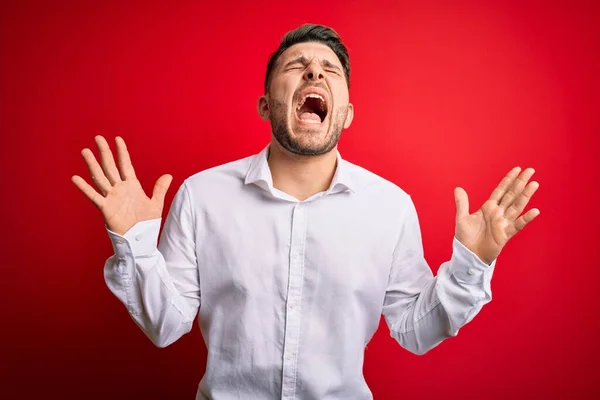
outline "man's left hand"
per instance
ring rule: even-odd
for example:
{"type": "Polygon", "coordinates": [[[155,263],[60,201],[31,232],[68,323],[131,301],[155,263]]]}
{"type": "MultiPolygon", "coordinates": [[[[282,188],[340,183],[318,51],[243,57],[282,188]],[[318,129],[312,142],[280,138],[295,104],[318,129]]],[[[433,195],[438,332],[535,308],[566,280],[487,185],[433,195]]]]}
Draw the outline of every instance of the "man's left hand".
{"type": "Polygon", "coordinates": [[[533,208],[520,217],[520,215],[539,186],[537,181],[528,182],[535,172],[533,168],[528,168],[521,172],[521,167],[515,167],[505,176],[482,207],[473,214],[469,214],[469,201],[466,191],[458,186],[454,191],[457,211],[455,236],[462,244],[474,253],[484,262],[489,264],[496,259],[502,249],[509,240],[540,214],[539,209],[533,208]]]}

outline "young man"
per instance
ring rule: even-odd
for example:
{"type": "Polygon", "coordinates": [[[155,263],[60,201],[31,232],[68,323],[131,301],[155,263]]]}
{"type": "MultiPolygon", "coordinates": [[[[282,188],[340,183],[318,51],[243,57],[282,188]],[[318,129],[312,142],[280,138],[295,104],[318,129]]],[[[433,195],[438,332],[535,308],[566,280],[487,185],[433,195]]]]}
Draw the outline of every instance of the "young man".
{"type": "Polygon", "coordinates": [[[364,348],[376,331],[382,312],[393,336],[405,349],[420,355],[457,333],[491,299],[490,282],[496,258],[507,241],[540,213],[535,208],[520,216],[539,184],[529,181],[534,169],[512,168],[479,211],[469,214],[467,193],[459,187],[454,191],[458,209],[452,259],[441,265],[436,278],[424,259],[417,213],[410,196],[392,183],[342,159],[336,147],[343,129],[351,125],[354,111],[349,99],[350,64],[346,49],[333,29],[317,25],[304,25],[286,35],[268,63],[264,94],[258,101],[258,114],[272,125],[272,140],[259,154],[200,172],[184,181],[175,196],[157,246],[165,193],[173,179],[168,174],[159,178],[149,199],[137,180],[123,139],[116,137],[117,166],[105,138],[96,136],[100,165],[89,148],[82,151],[98,192],[77,175],[72,181],[102,211],[115,253],[105,263],[105,277],[108,287],[127,308],[135,322],[158,347],[167,346],[191,330],[196,314],[208,349],[207,368],[198,388],[197,399],[369,399],[373,397],[362,375],[364,348]]]}

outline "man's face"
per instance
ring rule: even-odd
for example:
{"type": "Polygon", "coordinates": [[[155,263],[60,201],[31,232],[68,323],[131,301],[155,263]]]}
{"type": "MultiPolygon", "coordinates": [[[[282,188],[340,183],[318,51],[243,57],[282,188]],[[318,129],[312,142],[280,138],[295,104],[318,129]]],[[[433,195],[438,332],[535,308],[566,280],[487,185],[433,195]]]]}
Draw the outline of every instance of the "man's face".
{"type": "Polygon", "coordinates": [[[259,111],[264,119],[270,119],[273,135],[282,147],[295,154],[304,155],[317,155],[324,154],[335,148],[343,129],[350,125],[353,115],[353,106],[349,102],[349,91],[342,66],[337,56],[329,47],[320,43],[308,42],[294,45],[281,54],[272,73],[268,93],[259,100],[259,111]]]}

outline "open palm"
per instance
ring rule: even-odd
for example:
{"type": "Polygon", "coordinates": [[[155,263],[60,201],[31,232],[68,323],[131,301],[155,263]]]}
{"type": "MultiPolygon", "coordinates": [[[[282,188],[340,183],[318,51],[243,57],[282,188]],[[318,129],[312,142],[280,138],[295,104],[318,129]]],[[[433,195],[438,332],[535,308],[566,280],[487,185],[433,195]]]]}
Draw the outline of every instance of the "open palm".
{"type": "Polygon", "coordinates": [[[521,173],[520,167],[515,167],[505,176],[482,207],[473,214],[469,214],[469,203],[467,193],[460,187],[455,189],[455,198],[457,210],[455,235],[460,242],[479,257],[483,262],[490,263],[495,259],[509,240],[541,213],[538,209],[532,209],[521,216],[520,215],[540,185],[534,181],[527,183],[535,172],[533,168],[527,168],[521,173]]]}
{"type": "Polygon", "coordinates": [[[82,154],[98,192],[81,177],[76,175],[72,177],[72,182],[99,208],[103,215],[108,229],[122,235],[140,221],[161,218],[164,204],[164,198],[172,180],[172,176],[167,174],[160,177],[155,184],[152,197],[147,196],[135,174],[124,140],[118,136],[115,140],[119,167],[115,164],[113,155],[105,138],[97,135],[95,139],[99,152],[101,164],[99,164],[91,150],[86,148],[82,150],[82,154]]]}

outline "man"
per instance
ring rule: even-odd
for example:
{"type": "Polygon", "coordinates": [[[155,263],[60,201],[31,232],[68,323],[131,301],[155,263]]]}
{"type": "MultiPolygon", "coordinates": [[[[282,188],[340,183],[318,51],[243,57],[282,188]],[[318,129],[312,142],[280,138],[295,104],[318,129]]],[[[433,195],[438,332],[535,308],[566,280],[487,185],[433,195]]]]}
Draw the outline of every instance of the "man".
{"type": "Polygon", "coordinates": [[[341,158],[336,146],[343,129],[351,125],[354,111],[349,99],[350,65],[347,50],[334,30],[320,25],[304,25],[286,35],[268,63],[264,94],[258,101],[258,114],[272,125],[272,141],[259,154],[200,172],[184,181],[175,196],[157,247],[164,197],[173,177],[160,176],[149,199],[137,181],[124,141],[117,136],[118,168],[105,138],[96,136],[100,165],[89,148],[82,151],[97,190],[75,175],[72,182],[102,211],[115,253],[105,263],[105,280],[110,290],[127,308],[135,322],[158,347],[168,346],[190,330],[196,315],[208,349],[207,368],[198,388],[197,399],[369,399],[373,397],[362,375],[364,348],[377,329],[382,312],[393,336],[405,349],[420,355],[457,333],[491,299],[490,282],[496,259],[506,242],[540,213],[536,208],[519,217],[539,184],[530,181],[534,169],[511,169],[479,211],[470,215],[467,194],[461,187],[455,190],[457,217],[452,259],[441,265],[435,278],[424,258],[417,214],[410,196],[397,186],[341,158]]]}

